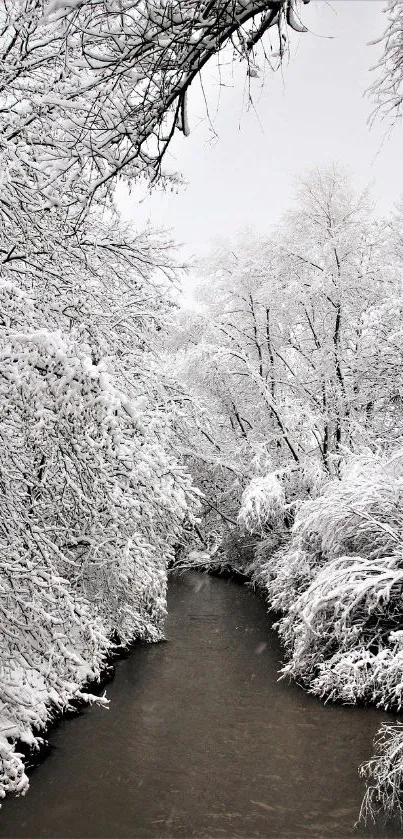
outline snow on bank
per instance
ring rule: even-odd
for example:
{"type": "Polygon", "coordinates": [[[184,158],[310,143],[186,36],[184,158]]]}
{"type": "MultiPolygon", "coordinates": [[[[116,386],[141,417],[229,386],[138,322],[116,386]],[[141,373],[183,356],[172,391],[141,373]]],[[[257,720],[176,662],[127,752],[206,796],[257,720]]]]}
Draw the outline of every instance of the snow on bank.
{"type": "MultiPolygon", "coordinates": [[[[325,699],[339,700],[344,703],[371,702],[381,708],[401,710],[403,702],[403,452],[399,450],[390,456],[378,457],[371,455],[352,461],[341,478],[327,483],[316,499],[301,501],[288,539],[284,538],[283,516],[286,509],[285,499],[273,479],[254,481],[244,494],[239,520],[245,530],[262,532],[263,537],[256,545],[252,561],[245,562],[243,571],[264,594],[270,608],[282,614],[277,626],[289,658],[282,672],[304,684],[309,691],[325,699]]],[[[403,725],[384,725],[376,741],[376,756],[362,769],[369,785],[362,809],[362,817],[367,818],[381,809],[390,816],[400,812],[403,792],[403,725]]],[[[209,567],[214,570],[233,565],[231,551],[224,559],[219,555],[209,567]]],[[[237,560],[233,566],[239,571],[237,560]]]]}
{"type": "MultiPolygon", "coordinates": [[[[340,700],[345,703],[370,702],[382,708],[400,710],[403,703],[403,537],[403,452],[399,451],[388,457],[369,456],[353,461],[340,480],[330,482],[316,500],[303,503],[298,512],[289,544],[281,548],[257,567],[254,577],[256,582],[264,582],[269,605],[284,612],[278,626],[289,659],[282,672],[303,682],[311,692],[323,698],[340,700]]],[[[362,812],[363,817],[373,816],[379,807],[391,817],[399,808],[396,803],[403,790],[403,727],[385,726],[376,742],[377,756],[363,769],[369,785],[362,812]]]]}

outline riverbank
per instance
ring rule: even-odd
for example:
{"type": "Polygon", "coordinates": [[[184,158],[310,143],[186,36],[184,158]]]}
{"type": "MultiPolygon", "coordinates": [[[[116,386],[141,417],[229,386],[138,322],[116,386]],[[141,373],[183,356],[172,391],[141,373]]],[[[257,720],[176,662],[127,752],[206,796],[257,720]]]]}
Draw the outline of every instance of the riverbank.
{"type": "Polygon", "coordinates": [[[380,818],[403,823],[402,793],[403,787],[403,724],[396,715],[401,709],[401,690],[399,646],[403,632],[391,630],[399,628],[399,588],[394,591],[399,573],[386,562],[370,563],[356,556],[347,556],[333,562],[318,564],[318,547],[309,557],[309,538],[315,546],[315,532],[305,537],[305,551],[289,542],[275,553],[272,535],[260,538],[234,531],[228,537],[237,550],[229,551],[222,548],[209,557],[203,552],[193,551],[182,559],[181,569],[194,568],[209,573],[234,577],[249,584],[264,598],[270,613],[275,615],[275,626],[283,647],[284,661],[278,673],[324,701],[357,707],[377,706],[390,714],[388,722],[381,726],[375,737],[371,756],[357,769],[367,784],[358,819],[364,822],[375,822],[380,818]],[[388,611],[388,605],[395,603],[397,609],[388,611]],[[396,639],[397,650],[393,649],[394,635],[396,639]]]}

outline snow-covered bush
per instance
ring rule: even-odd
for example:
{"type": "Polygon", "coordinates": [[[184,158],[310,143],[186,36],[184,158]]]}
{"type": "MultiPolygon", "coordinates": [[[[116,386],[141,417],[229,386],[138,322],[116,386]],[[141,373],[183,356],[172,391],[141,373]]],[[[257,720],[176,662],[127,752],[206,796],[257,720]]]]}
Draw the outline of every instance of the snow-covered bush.
{"type": "Polygon", "coordinates": [[[318,572],[332,560],[344,556],[360,556],[371,561],[383,557],[394,556],[399,549],[402,517],[403,487],[403,468],[402,453],[398,451],[387,459],[368,455],[351,461],[342,479],[325,484],[320,495],[315,500],[303,500],[298,507],[290,540],[276,550],[263,540],[256,553],[256,582],[265,587],[269,601],[276,610],[287,611],[298,596],[307,588],[318,572]]]}
{"type": "Polygon", "coordinates": [[[390,704],[400,707],[403,684],[402,659],[398,631],[403,615],[402,511],[403,493],[403,454],[399,451],[387,458],[366,457],[352,463],[341,480],[328,484],[319,498],[301,505],[295,524],[290,545],[277,562],[278,577],[267,582],[273,601],[288,611],[280,624],[280,631],[290,656],[285,672],[306,682],[314,693],[351,702],[361,699],[371,700],[387,708],[390,704]]]}
{"type": "Polygon", "coordinates": [[[362,804],[360,816],[364,821],[374,820],[379,813],[389,818],[399,818],[403,822],[403,806],[402,802],[403,784],[403,723],[397,721],[395,724],[383,723],[375,739],[375,756],[360,768],[360,773],[367,781],[367,790],[362,804]]]}
{"type": "Polygon", "coordinates": [[[333,560],[321,569],[309,586],[293,603],[280,625],[280,633],[291,657],[283,672],[304,681],[313,693],[347,702],[369,700],[386,707],[392,704],[398,707],[402,705],[403,675],[402,643],[398,630],[402,617],[403,570],[399,569],[397,558],[392,557],[371,561],[358,557],[343,557],[333,560]]]}
{"type": "Polygon", "coordinates": [[[263,533],[268,526],[274,527],[282,522],[285,512],[285,493],[282,485],[278,477],[274,472],[262,477],[255,477],[248,485],[242,495],[241,506],[238,515],[238,524],[241,529],[247,532],[263,533]]]}
{"type": "Polygon", "coordinates": [[[317,461],[302,463],[297,467],[286,468],[263,478],[255,478],[247,487],[242,497],[242,503],[238,518],[238,522],[245,531],[261,535],[261,539],[256,546],[252,571],[252,583],[264,591],[271,608],[280,611],[286,611],[298,593],[308,585],[314,571],[304,550],[294,545],[289,549],[290,535],[295,533],[298,526],[298,510],[305,498],[315,498],[324,482],[324,475],[317,461]]]}
{"type": "Polygon", "coordinates": [[[391,456],[383,457],[370,455],[352,460],[341,479],[327,484],[321,494],[315,501],[303,503],[295,524],[293,544],[306,551],[320,563],[344,555],[357,555],[373,560],[393,554],[401,546],[401,528],[403,524],[403,452],[399,450],[391,456]]]}
{"type": "Polygon", "coordinates": [[[15,752],[14,741],[19,740],[34,748],[39,742],[32,730],[42,730],[55,713],[67,709],[73,698],[91,701],[95,698],[82,692],[82,685],[99,677],[110,643],[106,636],[100,619],[95,616],[88,601],[76,593],[67,580],[57,574],[52,564],[51,551],[34,524],[29,532],[2,520],[0,547],[1,626],[0,679],[0,799],[8,792],[24,793],[29,787],[22,756],[15,752]]]}
{"type": "MultiPolygon", "coordinates": [[[[340,480],[329,482],[315,500],[303,501],[299,507],[289,542],[277,545],[275,532],[267,534],[256,548],[252,580],[264,593],[271,608],[284,614],[278,626],[289,660],[283,668],[283,675],[291,676],[321,697],[349,703],[369,701],[383,708],[400,710],[403,705],[403,452],[398,450],[387,456],[378,456],[368,453],[350,461],[340,480]]],[[[403,726],[385,725],[377,738],[375,758],[362,768],[369,784],[362,810],[362,817],[374,816],[381,811],[391,816],[402,812],[403,776],[403,726]]]]}
{"type": "Polygon", "coordinates": [[[242,495],[241,504],[238,516],[238,525],[244,531],[263,535],[275,531],[284,535],[284,531],[291,529],[297,509],[304,499],[316,497],[322,488],[325,478],[323,470],[315,459],[311,461],[307,460],[302,461],[298,466],[285,467],[261,476],[253,478],[247,486],[242,495]]]}
{"type": "Polygon", "coordinates": [[[271,609],[281,612],[287,612],[300,592],[306,588],[316,572],[309,560],[308,556],[305,552],[296,550],[292,552],[285,544],[278,548],[279,540],[277,533],[263,539],[256,549],[252,581],[255,586],[263,591],[271,609]]]}

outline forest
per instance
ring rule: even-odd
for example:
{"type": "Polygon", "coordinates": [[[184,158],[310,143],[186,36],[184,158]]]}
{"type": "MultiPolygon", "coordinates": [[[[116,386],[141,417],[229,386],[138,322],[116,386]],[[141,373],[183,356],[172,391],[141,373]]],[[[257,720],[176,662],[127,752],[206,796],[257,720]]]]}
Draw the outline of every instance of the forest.
{"type": "MultiPolygon", "coordinates": [[[[303,5],[289,0],[6,0],[0,7],[0,355],[0,614],[0,796],[26,793],[29,785],[24,754],[41,747],[49,723],[78,703],[108,703],[104,695],[90,692],[112,655],[140,639],[153,642],[163,639],[168,572],[171,568],[237,572],[257,589],[275,614],[286,657],[282,673],[321,698],[400,711],[403,692],[403,445],[401,421],[403,400],[403,202],[387,217],[380,216],[370,190],[358,192],[349,174],[337,164],[301,172],[293,204],[274,233],[264,236],[248,231],[234,241],[223,242],[197,263],[194,306],[183,307],[180,284],[187,271],[169,234],[152,228],[138,231],[122,219],[116,199],[116,184],[177,186],[177,175],[164,167],[174,133],[188,134],[187,97],[193,80],[212,56],[228,47],[253,78],[256,54],[270,36],[280,67],[295,31],[307,38],[303,5]]],[[[403,813],[403,724],[382,725],[373,757],[361,770],[368,781],[361,816],[403,813]]],[[[403,104],[403,1],[389,0],[380,62],[370,96],[375,116],[399,122],[403,104]]]]}

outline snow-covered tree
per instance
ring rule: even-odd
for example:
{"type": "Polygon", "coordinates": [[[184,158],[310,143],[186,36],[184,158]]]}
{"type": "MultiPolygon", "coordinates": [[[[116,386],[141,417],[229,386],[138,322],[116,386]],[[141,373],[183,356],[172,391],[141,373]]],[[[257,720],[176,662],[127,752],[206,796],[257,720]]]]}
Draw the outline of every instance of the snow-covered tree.
{"type": "Polygon", "coordinates": [[[113,202],[116,178],[132,180],[162,178],[162,161],[176,128],[188,134],[186,96],[193,79],[210,57],[229,41],[250,68],[256,44],[268,29],[277,27],[280,57],[284,51],[288,27],[301,29],[294,0],[238,1],[127,0],[117,3],[106,0],[11,0],[0,7],[0,345],[1,525],[2,651],[0,663],[1,736],[0,794],[8,790],[24,791],[27,783],[20,758],[13,753],[12,742],[20,737],[33,743],[32,726],[44,727],[53,707],[62,710],[86,679],[98,676],[112,637],[126,644],[135,637],[160,638],[165,610],[166,570],[185,520],[190,520],[197,495],[184,468],[180,435],[183,392],[165,377],[158,355],[158,336],[173,306],[171,288],[176,272],[166,237],[149,233],[137,235],[121,225],[113,202]]]}
{"type": "MultiPolygon", "coordinates": [[[[92,346],[81,324],[67,332],[42,326],[43,302],[7,281],[0,285],[1,336],[0,417],[1,543],[0,584],[3,589],[0,676],[3,769],[0,789],[24,791],[27,784],[22,765],[6,740],[21,738],[33,744],[32,727],[43,728],[53,709],[63,710],[85,680],[98,677],[112,638],[126,644],[138,636],[154,641],[161,637],[165,612],[166,570],[183,525],[197,497],[177,457],[171,417],[152,384],[157,377],[148,364],[122,390],[124,368],[114,370],[113,356],[98,357],[100,341],[92,346]]],[[[104,329],[106,346],[111,335],[104,329]]]]}
{"type": "Polygon", "coordinates": [[[314,497],[324,480],[337,473],[346,452],[363,445],[395,446],[399,433],[397,394],[400,386],[400,319],[395,298],[401,294],[401,259],[394,244],[397,225],[375,220],[369,197],[355,193],[344,173],[335,167],[311,173],[301,182],[295,210],[287,214],[277,234],[267,239],[247,233],[233,245],[222,245],[199,266],[198,309],[190,316],[185,312],[176,343],[176,375],[203,404],[209,423],[209,439],[198,437],[197,450],[216,464],[226,464],[223,489],[214,492],[214,505],[234,520],[246,483],[272,475],[283,484],[286,522],[291,525],[296,506],[303,498],[314,497]]]}
{"type": "Polygon", "coordinates": [[[288,288],[287,306],[293,313],[289,330],[290,353],[286,358],[292,368],[297,358],[298,375],[302,381],[315,424],[312,428],[326,470],[332,473],[332,463],[337,463],[343,447],[354,445],[354,441],[371,434],[371,422],[376,414],[380,426],[381,413],[373,399],[371,368],[363,335],[368,312],[392,299],[400,290],[400,265],[391,250],[391,236],[386,224],[375,220],[368,196],[355,194],[344,174],[333,167],[327,170],[315,172],[301,184],[299,206],[289,217],[284,247],[284,292],[288,288]]]}
{"type": "Polygon", "coordinates": [[[230,40],[237,55],[251,62],[256,44],[268,29],[277,27],[280,52],[284,51],[288,26],[301,29],[294,0],[240,0],[185,0],[142,0],[124,0],[123,4],[103,0],[74,0],[68,3],[50,0],[16,0],[2,4],[0,11],[0,125],[2,140],[0,155],[3,199],[0,204],[1,226],[0,252],[5,262],[23,255],[29,263],[50,255],[60,236],[73,239],[83,218],[94,204],[111,206],[116,178],[123,176],[129,181],[160,176],[162,161],[176,128],[188,133],[186,98],[191,82],[208,60],[230,40]]]}
{"type": "Polygon", "coordinates": [[[403,12],[403,0],[388,0],[384,12],[387,18],[387,24],[381,36],[377,42],[382,44],[383,52],[376,68],[377,78],[369,90],[376,103],[375,113],[380,113],[388,116],[394,121],[402,116],[403,94],[403,34],[402,30],[403,12]]]}

